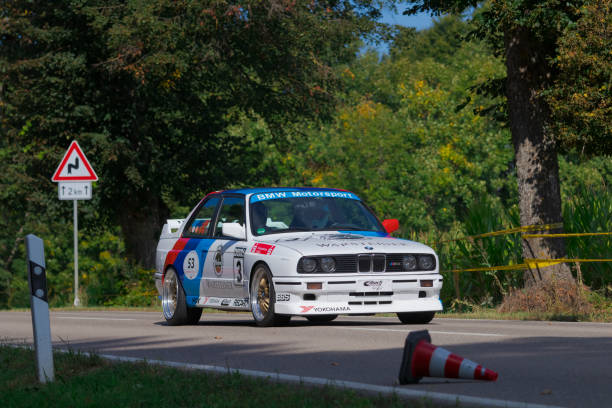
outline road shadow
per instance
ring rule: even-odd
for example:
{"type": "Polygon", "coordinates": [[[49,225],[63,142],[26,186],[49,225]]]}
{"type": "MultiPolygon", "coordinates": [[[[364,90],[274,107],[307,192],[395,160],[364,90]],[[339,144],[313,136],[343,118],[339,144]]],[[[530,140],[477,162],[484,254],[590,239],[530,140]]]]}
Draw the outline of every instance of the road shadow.
{"type": "MultiPolygon", "coordinates": [[[[255,370],[296,375],[391,386],[397,386],[397,378],[403,351],[403,340],[394,348],[378,348],[372,334],[337,331],[337,348],[329,337],[318,336],[316,325],[308,337],[297,343],[286,339],[282,334],[293,328],[311,325],[299,322],[283,328],[257,328],[257,333],[270,332],[270,340],[262,343],[260,335],[256,342],[248,335],[254,331],[239,332],[231,336],[215,336],[214,327],[254,327],[246,318],[233,321],[201,321],[199,325],[203,332],[198,336],[194,329],[167,327],[175,335],[170,339],[162,333],[156,337],[130,336],[99,340],[77,341],[54,345],[64,348],[124,356],[255,370]],[[347,350],[347,345],[354,336],[374,339],[368,349],[347,350]]],[[[440,392],[453,393],[516,401],[579,407],[596,407],[609,406],[612,380],[612,337],[591,338],[577,337],[529,337],[504,339],[487,342],[456,344],[445,347],[455,354],[472,360],[499,373],[498,382],[488,382],[434,378],[425,378],[418,384],[403,387],[440,392]]],[[[358,322],[336,322],[342,325],[330,323],[325,326],[365,326],[358,322]]]]}

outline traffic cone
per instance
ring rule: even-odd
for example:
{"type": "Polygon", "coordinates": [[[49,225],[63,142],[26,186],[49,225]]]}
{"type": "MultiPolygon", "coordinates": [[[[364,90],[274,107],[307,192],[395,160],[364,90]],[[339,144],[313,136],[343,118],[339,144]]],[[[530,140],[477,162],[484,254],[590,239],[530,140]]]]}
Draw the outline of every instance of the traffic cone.
{"type": "Polygon", "coordinates": [[[472,361],[453,354],[444,348],[435,346],[431,344],[431,338],[427,330],[410,332],[405,342],[404,352],[400,369],[399,378],[399,384],[405,384],[418,383],[423,376],[436,377],[470,379],[493,381],[497,380],[498,374],[491,370],[487,369],[472,361]]]}

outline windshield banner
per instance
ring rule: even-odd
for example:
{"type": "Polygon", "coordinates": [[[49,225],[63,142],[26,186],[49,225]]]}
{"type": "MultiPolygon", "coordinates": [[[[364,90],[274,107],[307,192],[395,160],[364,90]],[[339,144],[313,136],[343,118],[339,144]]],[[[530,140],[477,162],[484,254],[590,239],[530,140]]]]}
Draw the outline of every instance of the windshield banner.
{"type": "Polygon", "coordinates": [[[250,200],[252,203],[260,201],[289,198],[317,197],[330,198],[338,198],[358,200],[360,199],[354,194],[350,192],[340,191],[332,191],[324,190],[320,191],[314,190],[307,190],[303,191],[290,191],[272,192],[253,194],[250,200]]]}

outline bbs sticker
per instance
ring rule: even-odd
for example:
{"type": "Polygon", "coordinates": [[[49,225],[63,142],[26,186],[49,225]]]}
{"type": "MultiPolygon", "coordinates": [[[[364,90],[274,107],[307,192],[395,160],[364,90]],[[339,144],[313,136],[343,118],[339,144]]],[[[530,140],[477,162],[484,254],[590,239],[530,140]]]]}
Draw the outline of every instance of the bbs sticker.
{"type": "Polygon", "coordinates": [[[193,280],[197,276],[199,269],[199,259],[196,251],[192,249],[186,256],[183,263],[183,271],[188,280],[193,280]]]}
{"type": "Polygon", "coordinates": [[[278,293],[276,297],[276,301],[279,302],[289,302],[290,300],[290,294],[288,293],[278,293]]]}

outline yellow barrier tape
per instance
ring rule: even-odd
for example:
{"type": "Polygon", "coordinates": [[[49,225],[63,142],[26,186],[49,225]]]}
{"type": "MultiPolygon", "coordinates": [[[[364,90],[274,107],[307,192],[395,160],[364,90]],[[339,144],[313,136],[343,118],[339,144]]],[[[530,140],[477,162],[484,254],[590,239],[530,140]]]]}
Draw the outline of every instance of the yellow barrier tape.
{"type": "Polygon", "coordinates": [[[497,271],[528,269],[533,269],[539,267],[545,267],[555,265],[561,263],[574,263],[578,262],[582,263],[591,262],[612,262],[612,259],[582,259],[561,258],[557,259],[525,259],[525,263],[520,264],[488,267],[482,267],[462,269],[448,270],[442,272],[474,272],[497,271]]]}
{"type": "Polygon", "coordinates": [[[557,261],[557,263],[573,263],[578,262],[582,263],[595,262],[612,262],[612,259],[580,259],[564,258],[561,258],[557,259],[525,259],[525,262],[529,262],[542,263],[548,262],[557,261]]]}
{"type": "Polygon", "coordinates": [[[504,266],[488,267],[483,267],[463,269],[449,270],[442,272],[478,272],[493,271],[502,270],[500,271],[509,270],[513,270],[526,269],[528,265],[524,264],[508,265],[504,266]]]}
{"type": "Polygon", "coordinates": [[[539,267],[546,267],[556,265],[560,263],[561,263],[561,261],[555,260],[541,260],[529,259],[525,259],[525,263],[529,269],[535,269],[539,267]]]}
{"type": "Polygon", "coordinates": [[[526,239],[533,238],[547,238],[566,237],[570,237],[591,236],[595,236],[612,235],[612,232],[600,232],[596,233],[573,233],[551,234],[523,234],[522,237],[526,239]]]}
{"type": "Polygon", "coordinates": [[[556,224],[551,224],[533,225],[517,227],[509,229],[468,236],[453,239],[437,241],[432,244],[435,244],[471,239],[488,237],[511,234],[514,233],[534,231],[543,230],[548,230],[562,227],[564,223],[554,223],[556,224]]]}

